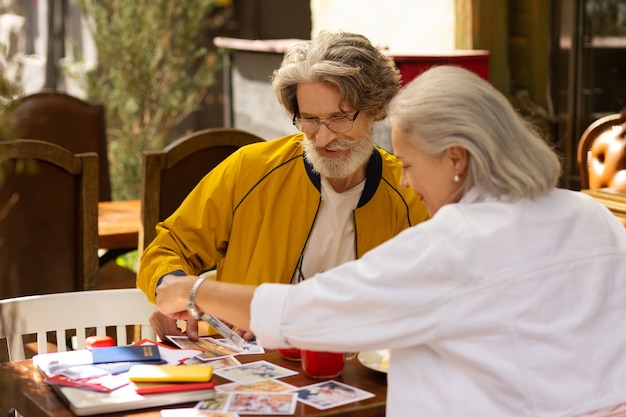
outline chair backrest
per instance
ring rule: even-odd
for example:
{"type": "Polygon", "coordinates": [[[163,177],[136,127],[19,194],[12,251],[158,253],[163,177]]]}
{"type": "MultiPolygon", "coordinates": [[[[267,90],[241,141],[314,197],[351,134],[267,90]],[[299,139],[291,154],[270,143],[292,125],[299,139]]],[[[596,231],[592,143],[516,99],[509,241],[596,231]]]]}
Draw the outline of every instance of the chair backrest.
{"type": "Polygon", "coordinates": [[[10,113],[19,138],[43,140],[54,143],[75,153],[95,152],[99,158],[99,201],[111,201],[111,191],[107,145],[105,107],[100,104],[86,102],[78,98],[62,92],[45,90],[40,92],[18,98],[9,105],[10,113]]]}
{"type": "Polygon", "coordinates": [[[99,290],[29,296],[0,300],[1,319],[0,324],[0,340],[6,339],[9,361],[23,360],[25,356],[23,336],[36,334],[37,352],[40,354],[49,352],[49,339],[46,332],[54,332],[54,339],[62,342],[55,345],[57,351],[67,351],[66,340],[69,334],[76,336],[76,349],[84,349],[85,338],[91,335],[106,335],[108,330],[114,330],[114,339],[117,345],[128,345],[127,326],[135,325],[141,330],[138,336],[139,340],[145,338],[156,341],[155,330],[150,326],[149,319],[156,307],[148,301],[144,293],[137,288],[125,289],[99,290]]]}
{"type": "Polygon", "coordinates": [[[45,141],[30,140],[0,141],[0,170],[2,177],[0,185],[0,298],[89,289],[95,288],[98,269],[98,159],[95,153],[75,154],[66,149],[45,141]]]}
{"type": "Polygon", "coordinates": [[[581,182],[581,189],[595,189],[608,187],[618,189],[626,189],[626,106],[621,113],[608,115],[597,120],[586,129],[581,136],[578,146],[577,158],[581,182]]]}
{"type": "Polygon", "coordinates": [[[239,148],[250,143],[259,142],[265,140],[255,135],[239,129],[229,128],[214,128],[197,131],[178,139],[160,151],[143,151],[142,189],[141,196],[141,213],[142,225],[139,238],[139,254],[156,236],[155,228],[157,223],[165,219],[175,211],[189,193],[204,176],[227,157],[239,148]]]}

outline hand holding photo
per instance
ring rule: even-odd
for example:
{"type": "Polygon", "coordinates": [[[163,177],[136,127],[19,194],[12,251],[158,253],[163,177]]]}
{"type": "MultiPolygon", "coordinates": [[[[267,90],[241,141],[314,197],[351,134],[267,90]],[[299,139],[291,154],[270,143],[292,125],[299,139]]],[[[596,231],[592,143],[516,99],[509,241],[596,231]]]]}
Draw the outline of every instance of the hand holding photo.
{"type": "Polygon", "coordinates": [[[234,355],[240,353],[239,349],[236,350],[222,345],[218,343],[211,337],[202,337],[197,342],[185,336],[167,336],[170,341],[181,348],[192,349],[200,349],[203,353],[195,357],[206,361],[234,355]]]}
{"type": "Polygon", "coordinates": [[[241,349],[246,344],[245,340],[230,328],[217,318],[204,312],[200,318],[208,323],[216,330],[226,339],[230,341],[234,346],[241,349]]]}

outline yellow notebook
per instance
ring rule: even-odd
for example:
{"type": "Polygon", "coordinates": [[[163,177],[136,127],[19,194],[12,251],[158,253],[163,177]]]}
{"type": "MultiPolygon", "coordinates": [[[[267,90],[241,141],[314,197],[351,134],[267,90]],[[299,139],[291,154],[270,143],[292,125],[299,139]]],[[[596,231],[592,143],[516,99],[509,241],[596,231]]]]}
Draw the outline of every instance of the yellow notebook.
{"type": "Polygon", "coordinates": [[[212,366],[189,365],[157,365],[139,364],[131,367],[128,373],[129,379],[134,382],[201,382],[210,381],[213,370],[212,366]]]}

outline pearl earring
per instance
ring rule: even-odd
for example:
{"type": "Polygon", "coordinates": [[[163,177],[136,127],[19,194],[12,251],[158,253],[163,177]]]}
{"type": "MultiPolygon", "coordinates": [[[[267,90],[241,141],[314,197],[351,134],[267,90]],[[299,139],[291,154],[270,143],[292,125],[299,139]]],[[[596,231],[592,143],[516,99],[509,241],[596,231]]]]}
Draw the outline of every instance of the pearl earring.
{"type": "Polygon", "coordinates": [[[453,177],[453,181],[456,183],[458,183],[460,181],[460,177],[458,173],[455,173],[453,177]]]}

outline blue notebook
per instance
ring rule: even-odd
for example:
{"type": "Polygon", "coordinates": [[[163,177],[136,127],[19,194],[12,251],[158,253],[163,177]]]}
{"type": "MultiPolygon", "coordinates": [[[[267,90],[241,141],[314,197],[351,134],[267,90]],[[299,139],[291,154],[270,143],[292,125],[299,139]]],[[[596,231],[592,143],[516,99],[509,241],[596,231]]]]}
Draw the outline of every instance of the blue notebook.
{"type": "Polygon", "coordinates": [[[129,371],[132,366],[140,364],[148,364],[152,365],[165,364],[168,362],[164,360],[158,361],[132,361],[108,363],[103,363],[94,365],[114,375],[129,371]]]}
{"type": "Polygon", "coordinates": [[[154,345],[140,345],[138,346],[120,346],[93,348],[92,350],[93,364],[111,363],[120,362],[138,362],[161,363],[162,360],[159,351],[158,346],[154,345]]]}

